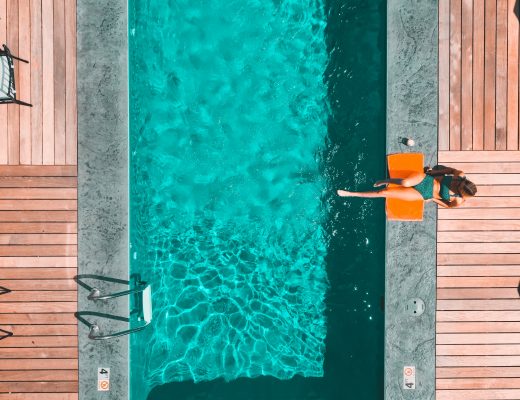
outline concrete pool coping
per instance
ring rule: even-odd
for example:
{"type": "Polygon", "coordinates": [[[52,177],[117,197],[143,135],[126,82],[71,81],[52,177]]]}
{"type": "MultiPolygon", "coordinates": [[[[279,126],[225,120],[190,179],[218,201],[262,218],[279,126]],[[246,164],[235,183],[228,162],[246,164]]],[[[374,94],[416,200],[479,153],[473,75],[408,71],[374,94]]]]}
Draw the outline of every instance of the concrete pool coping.
{"type": "MultiPolygon", "coordinates": [[[[78,0],[77,16],[78,54],[77,66],[78,100],[78,132],[79,274],[90,273],[123,278],[129,275],[128,206],[128,141],[127,0],[78,0]]],[[[426,206],[425,219],[422,223],[387,223],[386,232],[385,349],[385,399],[435,398],[435,307],[436,209],[432,204],[426,206]],[[420,297],[426,302],[426,312],[420,317],[409,317],[404,314],[404,299],[420,297]],[[403,390],[403,368],[406,364],[417,367],[417,390],[403,390]]],[[[387,153],[411,151],[399,143],[398,137],[412,136],[418,144],[413,150],[424,152],[426,164],[435,165],[437,152],[437,1],[413,2],[402,0],[388,0],[387,29],[387,153]]],[[[129,398],[128,338],[105,341],[92,341],[87,338],[88,330],[80,324],[79,331],[79,400],[129,398]],[[97,392],[97,367],[111,367],[111,392],[97,392]]],[[[79,310],[93,309],[120,315],[128,314],[128,304],[124,301],[93,305],[86,298],[86,294],[80,289],[78,303],[79,310]]]]}
{"type": "MultiPolygon", "coordinates": [[[[385,398],[390,400],[407,399],[435,399],[435,320],[436,298],[436,233],[437,209],[435,204],[426,204],[424,222],[387,222],[386,227],[385,324],[385,398]],[[418,317],[407,315],[405,311],[406,299],[421,298],[425,304],[425,313],[418,317]],[[416,388],[411,391],[404,388],[403,370],[405,366],[416,366],[416,388]]],[[[422,152],[425,156],[425,164],[432,166],[436,164],[437,158],[438,83],[437,79],[438,57],[438,1],[388,0],[387,8],[387,153],[410,152],[422,152]],[[400,137],[410,137],[416,140],[416,146],[410,149],[400,143],[400,137]]]]}
{"type": "MultiPolygon", "coordinates": [[[[128,77],[127,0],[77,0],[77,64],[78,110],[78,230],[78,274],[96,274],[124,279],[128,279],[129,270],[128,209],[128,77]]],[[[85,325],[79,324],[79,400],[101,399],[120,400],[129,398],[128,336],[116,339],[95,341],[88,339],[88,330],[85,325]],[[110,368],[110,392],[97,392],[97,375],[99,367],[110,368]]],[[[93,303],[86,298],[89,293],[78,287],[78,309],[95,311],[128,317],[128,303],[126,298],[93,303]]]]}

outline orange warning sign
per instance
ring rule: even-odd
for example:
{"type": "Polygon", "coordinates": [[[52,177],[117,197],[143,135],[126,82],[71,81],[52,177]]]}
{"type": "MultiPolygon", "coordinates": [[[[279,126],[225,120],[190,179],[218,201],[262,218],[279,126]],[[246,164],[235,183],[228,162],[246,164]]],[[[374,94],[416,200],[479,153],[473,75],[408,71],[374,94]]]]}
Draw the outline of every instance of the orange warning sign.
{"type": "Polygon", "coordinates": [[[407,376],[411,376],[413,372],[414,371],[410,368],[406,368],[405,371],[405,375],[407,376]]]}
{"type": "Polygon", "coordinates": [[[109,381],[107,380],[100,380],[99,383],[99,390],[104,391],[108,391],[109,389],[109,381]]]}

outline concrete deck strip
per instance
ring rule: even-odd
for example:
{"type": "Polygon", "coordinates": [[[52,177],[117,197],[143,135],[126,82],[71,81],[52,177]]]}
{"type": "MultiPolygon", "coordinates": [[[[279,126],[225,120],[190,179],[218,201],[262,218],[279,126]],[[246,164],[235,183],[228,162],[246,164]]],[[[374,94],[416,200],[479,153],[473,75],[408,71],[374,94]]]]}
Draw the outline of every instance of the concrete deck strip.
{"type": "MultiPolygon", "coordinates": [[[[127,0],[77,0],[77,43],[78,49],[77,72],[78,104],[78,173],[80,184],[78,190],[79,214],[78,257],[78,269],[81,274],[96,274],[124,279],[129,276],[128,203],[128,80],[127,65],[128,49],[127,16],[127,0]]],[[[79,346],[80,350],[79,385],[80,399],[89,400],[94,399],[118,400],[129,399],[128,336],[99,342],[88,339],[88,330],[82,323],[79,328],[79,346]],[[97,392],[98,368],[110,368],[110,392],[97,392]]],[[[129,305],[126,297],[102,302],[89,301],[84,290],[79,290],[78,308],[127,317],[129,313],[129,305]]],[[[106,332],[113,328],[104,321],[99,320],[106,332]]],[[[107,291],[123,289],[112,285],[107,291]]]]}
{"type": "MultiPolygon", "coordinates": [[[[387,222],[386,229],[385,344],[385,398],[390,400],[411,399],[435,399],[435,248],[436,206],[427,203],[423,222],[387,222]],[[405,308],[408,300],[421,297],[425,304],[425,313],[418,317],[406,313],[405,308]],[[416,366],[416,389],[406,389],[403,376],[405,366],[416,366]]],[[[387,154],[403,152],[423,152],[427,165],[435,165],[437,153],[438,92],[437,85],[438,69],[438,3],[434,1],[413,2],[402,0],[389,0],[387,4],[387,154]],[[400,142],[403,137],[413,138],[416,142],[415,148],[408,148],[400,142]]]]}

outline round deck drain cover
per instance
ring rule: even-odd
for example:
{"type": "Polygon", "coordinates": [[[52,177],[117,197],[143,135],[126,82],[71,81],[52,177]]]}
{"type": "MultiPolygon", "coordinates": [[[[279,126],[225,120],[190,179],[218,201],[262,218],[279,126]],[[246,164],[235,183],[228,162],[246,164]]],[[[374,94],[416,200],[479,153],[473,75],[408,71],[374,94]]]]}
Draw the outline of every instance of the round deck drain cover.
{"type": "Polygon", "coordinates": [[[407,300],[405,304],[405,313],[410,316],[419,316],[423,314],[425,309],[425,304],[423,300],[419,298],[412,298],[408,300],[407,300]]]}

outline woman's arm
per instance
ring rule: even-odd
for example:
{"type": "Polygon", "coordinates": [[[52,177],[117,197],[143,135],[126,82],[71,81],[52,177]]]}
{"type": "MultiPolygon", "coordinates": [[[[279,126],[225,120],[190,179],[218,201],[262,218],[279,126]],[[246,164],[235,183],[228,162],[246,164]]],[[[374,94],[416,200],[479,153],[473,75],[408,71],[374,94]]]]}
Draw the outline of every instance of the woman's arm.
{"type": "Polygon", "coordinates": [[[427,171],[428,174],[432,176],[448,175],[463,176],[465,174],[461,171],[453,168],[440,165],[437,165],[427,171]]]}
{"type": "Polygon", "coordinates": [[[454,208],[460,206],[464,201],[464,199],[462,198],[456,198],[447,203],[441,200],[433,198],[432,200],[439,205],[445,208],[454,208]]]}

